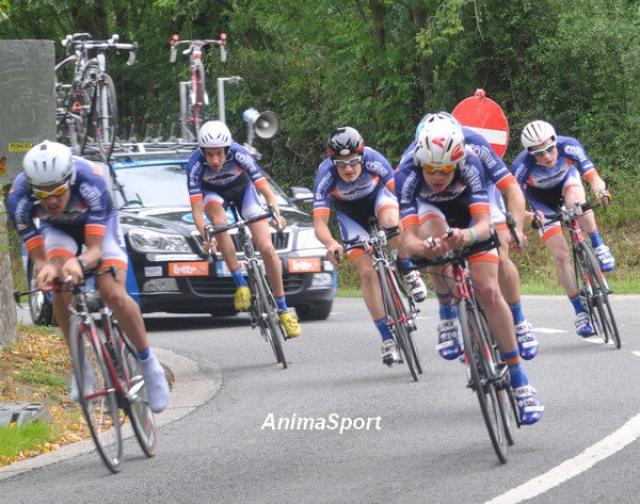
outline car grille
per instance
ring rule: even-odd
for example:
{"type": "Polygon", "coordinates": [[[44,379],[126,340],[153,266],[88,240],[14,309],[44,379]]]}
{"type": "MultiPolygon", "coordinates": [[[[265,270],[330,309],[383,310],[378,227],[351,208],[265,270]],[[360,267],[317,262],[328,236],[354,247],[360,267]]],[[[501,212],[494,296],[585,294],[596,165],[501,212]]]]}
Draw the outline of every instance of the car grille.
{"type": "MultiPolygon", "coordinates": [[[[285,251],[289,249],[291,237],[291,233],[287,232],[282,233],[271,233],[272,242],[276,251],[285,251]]],[[[230,234],[235,248],[237,252],[242,252],[238,236],[239,235],[235,234],[230,234]]],[[[198,246],[201,250],[203,254],[205,253],[202,245],[202,241],[196,231],[193,234],[198,246]]]]}
{"type": "MultiPolygon", "coordinates": [[[[235,283],[232,278],[199,278],[196,277],[187,279],[191,287],[196,294],[204,296],[227,296],[232,297],[236,289],[235,283]]],[[[302,290],[304,279],[304,275],[292,275],[284,277],[284,282],[285,294],[291,294],[296,293],[302,290]]]]}
{"type": "MultiPolygon", "coordinates": [[[[280,251],[285,250],[289,247],[290,233],[271,233],[272,242],[276,251],[280,251]]],[[[237,233],[231,235],[236,251],[240,252],[241,248],[237,233]]]]}

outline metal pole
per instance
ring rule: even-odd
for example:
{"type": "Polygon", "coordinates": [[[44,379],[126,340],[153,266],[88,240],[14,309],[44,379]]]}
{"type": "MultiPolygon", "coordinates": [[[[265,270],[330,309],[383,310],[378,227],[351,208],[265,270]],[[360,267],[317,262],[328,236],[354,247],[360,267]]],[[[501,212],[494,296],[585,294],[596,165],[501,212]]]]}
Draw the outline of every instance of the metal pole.
{"type": "Polygon", "coordinates": [[[217,92],[218,106],[219,120],[226,123],[225,108],[224,84],[225,78],[217,78],[217,92]]]}

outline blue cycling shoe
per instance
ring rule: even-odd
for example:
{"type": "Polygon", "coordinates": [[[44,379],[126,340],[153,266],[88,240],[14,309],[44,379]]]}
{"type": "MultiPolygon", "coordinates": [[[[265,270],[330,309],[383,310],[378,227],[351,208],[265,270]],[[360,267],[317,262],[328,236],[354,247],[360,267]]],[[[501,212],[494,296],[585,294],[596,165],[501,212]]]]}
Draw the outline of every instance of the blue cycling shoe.
{"type": "Polygon", "coordinates": [[[438,342],[436,348],[442,357],[447,360],[454,360],[463,354],[463,350],[460,341],[458,333],[458,326],[457,319],[447,319],[441,321],[437,328],[438,334],[438,342]]]}
{"type": "Polygon", "coordinates": [[[575,325],[576,329],[576,333],[583,338],[591,336],[594,334],[589,315],[585,312],[581,312],[576,316],[575,325]]]}
{"type": "Polygon", "coordinates": [[[528,425],[535,424],[543,417],[544,411],[544,407],[537,398],[535,389],[530,384],[516,388],[514,391],[516,402],[518,407],[521,424],[528,425]]]}
{"type": "Polygon", "coordinates": [[[539,343],[535,335],[531,333],[530,326],[528,322],[525,320],[515,326],[516,336],[520,357],[525,360],[531,360],[537,355],[539,348],[539,343]]]}
{"type": "Polygon", "coordinates": [[[601,271],[606,272],[612,271],[615,267],[615,259],[611,253],[609,247],[603,244],[595,248],[594,251],[596,255],[599,262],[601,271]]]}

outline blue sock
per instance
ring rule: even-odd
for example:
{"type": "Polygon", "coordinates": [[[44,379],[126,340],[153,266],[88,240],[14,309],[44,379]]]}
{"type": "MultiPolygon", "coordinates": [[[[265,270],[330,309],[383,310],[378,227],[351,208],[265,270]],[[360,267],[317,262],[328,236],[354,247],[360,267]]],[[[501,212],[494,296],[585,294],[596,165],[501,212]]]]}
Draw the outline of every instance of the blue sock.
{"type": "Polygon", "coordinates": [[[521,302],[519,301],[517,302],[509,305],[513,316],[514,324],[517,324],[516,325],[525,321],[525,317],[523,311],[522,312],[521,302]]]}
{"type": "Polygon", "coordinates": [[[242,273],[242,270],[239,266],[236,270],[231,272],[235,283],[237,288],[238,287],[244,287],[248,286],[247,282],[244,277],[242,273]]]}
{"type": "Polygon", "coordinates": [[[388,317],[384,315],[384,317],[373,321],[379,331],[383,341],[389,340],[393,337],[388,326],[388,317]]]}
{"type": "Polygon", "coordinates": [[[457,317],[458,312],[456,306],[451,302],[451,298],[449,294],[440,294],[436,293],[439,303],[439,316],[441,320],[445,320],[450,319],[457,317]]]}
{"type": "Polygon", "coordinates": [[[593,248],[597,248],[598,246],[603,245],[603,241],[599,232],[600,231],[596,231],[592,233],[589,233],[589,235],[593,248]]]}
{"type": "Polygon", "coordinates": [[[138,351],[138,356],[140,360],[145,360],[149,358],[151,354],[151,352],[150,347],[147,347],[146,349],[142,351],[138,351]]]}
{"type": "Polygon", "coordinates": [[[287,311],[288,308],[284,294],[283,296],[275,297],[275,300],[278,307],[278,311],[282,312],[283,311],[287,311]]]}
{"type": "Polygon", "coordinates": [[[576,314],[577,315],[580,313],[586,312],[586,310],[579,295],[577,293],[576,295],[572,297],[568,297],[573,306],[576,314]]]}
{"type": "Polygon", "coordinates": [[[528,384],[528,380],[521,363],[521,359],[518,350],[512,352],[502,353],[501,356],[504,362],[508,364],[511,385],[514,389],[528,384]]]}
{"type": "Polygon", "coordinates": [[[398,260],[402,268],[407,268],[407,269],[412,267],[413,265],[413,263],[411,259],[407,258],[403,259],[404,258],[399,258],[398,260]]]}

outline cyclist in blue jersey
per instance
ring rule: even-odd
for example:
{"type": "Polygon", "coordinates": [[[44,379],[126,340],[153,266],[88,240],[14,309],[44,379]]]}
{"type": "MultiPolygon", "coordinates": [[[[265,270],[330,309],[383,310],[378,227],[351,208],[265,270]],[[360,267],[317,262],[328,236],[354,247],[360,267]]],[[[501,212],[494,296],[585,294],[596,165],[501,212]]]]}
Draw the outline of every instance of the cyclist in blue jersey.
{"type": "MultiPolygon", "coordinates": [[[[138,305],[128,294],[125,288],[126,269],[128,260],[116,210],[98,167],[83,158],[73,156],[69,147],[55,142],[44,141],[29,150],[23,160],[24,171],[17,176],[8,195],[7,206],[11,221],[17,230],[34,265],[36,287],[45,291],[52,290],[54,278],[71,279],[75,285],[82,280],[83,271],[100,266],[101,271],[112,266],[116,269],[114,275],[104,274],[95,279],[103,301],[112,309],[122,328],[138,351],[151,409],[155,412],[164,411],[169,399],[169,391],[163,368],[149,347],[143,320],[138,305]]],[[[68,341],[70,292],[54,292],[52,301],[55,318],[68,341]]],[[[71,398],[77,401],[80,395],[74,375],[71,385],[71,398]]],[[[84,391],[92,388],[94,378],[91,373],[85,373],[84,391]]]]}
{"type": "MultiPolygon", "coordinates": [[[[348,243],[368,236],[369,220],[375,218],[388,237],[390,246],[397,250],[399,243],[399,226],[398,203],[393,191],[394,184],[393,171],[387,159],[376,150],[365,146],[363,138],[357,130],[351,127],[340,127],[331,134],[328,144],[328,156],[319,165],[314,186],[313,222],[316,236],[328,248],[328,258],[334,265],[339,266],[339,260],[345,251],[358,269],[365,303],[382,338],[382,361],[389,366],[398,361],[399,357],[395,342],[390,331],[384,309],[380,284],[370,256],[360,247],[354,247],[348,243]],[[333,237],[328,226],[332,205],[336,213],[344,246],[333,237]]],[[[403,279],[417,302],[423,301],[426,296],[426,288],[418,273],[414,271],[403,279]]]]}
{"type": "MultiPolygon", "coordinates": [[[[526,236],[523,232],[523,227],[526,217],[525,200],[522,192],[508,168],[483,136],[462,125],[465,145],[480,162],[481,168],[488,183],[487,190],[490,198],[492,223],[495,227],[501,244],[499,251],[499,282],[502,294],[509,305],[514,321],[519,351],[522,358],[529,360],[536,357],[540,344],[532,333],[521,306],[520,282],[519,272],[509,257],[509,250],[512,246],[522,250],[526,245],[526,236]],[[506,196],[508,209],[513,218],[515,230],[520,242],[519,248],[513,243],[506,221],[506,209],[502,195],[506,196]]],[[[437,348],[441,356],[451,360],[462,354],[455,308],[445,286],[440,278],[432,278],[435,285],[439,302],[440,323],[437,328],[438,334],[437,348]]],[[[440,112],[436,114],[426,114],[416,129],[416,138],[426,124],[438,118],[449,118],[456,121],[450,113],[440,112]]],[[[416,143],[415,139],[402,156],[412,158],[416,143]]]]}
{"type": "MultiPolygon", "coordinates": [[[[536,120],[527,124],[521,133],[521,141],[524,149],[514,161],[513,172],[517,181],[522,187],[533,209],[543,214],[551,214],[556,213],[563,199],[568,208],[586,201],[586,193],[580,177],[588,181],[596,197],[603,205],[607,205],[611,197],[606,186],[580,142],[575,138],[557,135],[552,125],[542,120],[536,120]]],[[[556,273],[572,304],[576,315],[575,325],[577,334],[583,337],[591,336],[593,332],[588,314],[579,296],[576,281],[570,259],[570,253],[559,221],[550,223],[543,220],[543,226],[539,234],[554,258],[556,273]]],[[[579,218],[580,225],[588,233],[602,271],[609,272],[615,268],[615,260],[599,233],[593,212],[589,211],[579,218]]]]}
{"type": "MultiPolygon", "coordinates": [[[[282,230],[286,225],[285,219],[281,216],[277,199],[254,157],[244,147],[233,141],[228,127],[222,121],[208,121],[200,129],[198,136],[198,148],[191,154],[187,168],[187,182],[195,225],[204,241],[206,224],[204,212],[215,227],[227,224],[225,208],[229,202],[233,202],[243,218],[248,220],[265,212],[258,195],[259,191],[274,211],[273,223],[282,230]]],[[[264,262],[268,279],[278,306],[279,316],[288,338],[300,336],[301,328],[297,318],[287,307],[282,276],[282,265],[273,245],[267,219],[248,224],[256,246],[264,262]]],[[[236,284],[234,303],[236,310],[245,311],[250,308],[251,294],[236,255],[236,249],[230,236],[225,231],[212,240],[213,249],[219,248],[236,284]]]]}
{"type": "MultiPolygon", "coordinates": [[[[489,239],[491,227],[491,201],[487,191],[488,184],[480,160],[465,148],[464,134],[458,122],[448,116],[440,115],[425,123],[419,133],[413,156],[405,156],[395,176],[403,228],[402,235],[404,251],[411,256],[434,257],[466,245],[489,239]]],[[[537,399],[535,390],[530,386],[523,368],[515,336],[515,328],[512,315],[498,285],[498,250],[494,249],[488,252],[481,252],[470,257],[469,266],[478,299],[485,312],[490,328],[499,346],[502,358],[508,365],[511,383],[516,396],[522,422],[530,425],[542,419],[544,408],[537,399]]],[[[433,275],[450,276],[449,266],[432,269],[433,275]]]]}

